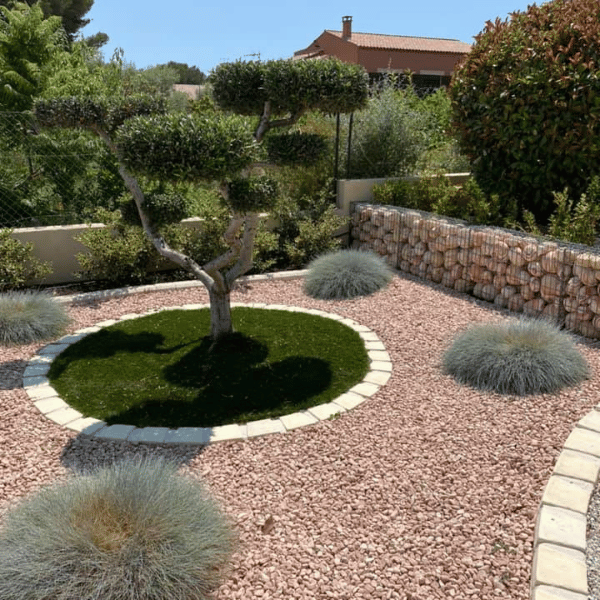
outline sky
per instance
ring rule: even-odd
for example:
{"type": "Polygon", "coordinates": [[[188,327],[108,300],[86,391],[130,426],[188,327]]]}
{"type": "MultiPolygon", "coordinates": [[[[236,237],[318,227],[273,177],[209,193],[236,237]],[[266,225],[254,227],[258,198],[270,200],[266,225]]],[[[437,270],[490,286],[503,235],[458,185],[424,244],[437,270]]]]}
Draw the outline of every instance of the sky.
{"type": "Polygon", "coordinates": [[[470,43],[485,26],[486,21],[499,17],[503,20],[513,12],[526,10],[532,0],[415,0],[408,2],[385,0],[358,1],[352,0],[326,2],[315,0],[269,3],[258,0],[214,0],[210,3],[205,0],[96,0],[86,17],[92,21],[81,32],[85,37],[101,31],[110,37],[103,50],[105,58],[109,59],[116,48],[123,48],[125,60],[140,68],[176,61],[197,67],[207,74],[220,63],[238,60],[265,60],[291,57],[295,51],[305,48],[325,30],[341,30],[342,16],[352,16],[352,30],[357,32],[456,39],[470,43]]]}

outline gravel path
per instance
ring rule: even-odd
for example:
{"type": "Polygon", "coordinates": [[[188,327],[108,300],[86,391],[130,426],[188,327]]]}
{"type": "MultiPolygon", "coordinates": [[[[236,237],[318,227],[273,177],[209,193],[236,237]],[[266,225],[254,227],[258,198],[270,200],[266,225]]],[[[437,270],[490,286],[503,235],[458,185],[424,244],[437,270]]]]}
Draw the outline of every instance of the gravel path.
{"type": "MultiPolygon", "coordinates": [[[[233,301],[277,303],[319,308],[353,318],[376,332],[390,353],[394,368],[390,382],[368,401],[341,417],[282,435],[212,445],[204,449],[138,446],[86,440],[43,418],[31,404],[21,386],[22,370],[39,345],[0,350],[0,517],[20,497],[78,470],[132,453],[158,453],[178,459],[184,470],[204,479],[238,525],[242,542],[228,578],[215,596],[220,600],[379,599],[402,600],[528,598],[534,524],[541,495],[563,443],[577,421],[600,400],[600,344],[582,340],[579,344],[595,375],[581,385],[559,394],[522,398],[480,393],[459,385],[440,372],[440,356],[455,334],[472,323],[505,319],[508,314],[472,298],[399,275],[387,289],[367,298],[342,302],[313,301],[302,292],[301,280],[257,282],[231,296],[233,301]],[[262,527],[269,518],[273,527],[262,527]]],[[[201,287],[187,290],[141,294],[71,308],[75,330],[121,314],[207,300],[201,287]]]]}

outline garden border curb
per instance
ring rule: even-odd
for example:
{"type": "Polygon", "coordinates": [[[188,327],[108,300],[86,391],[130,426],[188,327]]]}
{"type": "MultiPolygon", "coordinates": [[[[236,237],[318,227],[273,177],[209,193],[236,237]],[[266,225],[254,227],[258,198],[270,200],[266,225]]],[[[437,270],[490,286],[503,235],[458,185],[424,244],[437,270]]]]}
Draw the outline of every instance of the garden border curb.
{"type": "Polygon", "coordinates": [[[103,421],[83,415],[63,401],[49,383],[47,375],[54,358],[69,346],[91,333],[121,321],[137,318],[166,310],[182,309],[189,310],[208,308],[208,303],[170,307],[139,314],[125,314],[118,319],[105,321],[67,335],[41,348],[29,362],[23,374],[23,387],[38,410],[50,420],[82,435],[98,439],[153,444],[182,444],[205,445],[219,441],[247,439],[269,434],[282,433],[323,421],[356,407],[376,393],[391,378],[392,366],[391,359],[379,337],[367,327],[345,317],[324,311],[276,304],[270,305],[259,303],[231,303],[232,307],[239,306],[296,312],[303,312],[332,319],[344,324],[356,331],[362,339],[370,361],[369,371],[363,380],[332,401],[274,419],[265,419],[241,424],[234,424],[212,427],[185,427],[174,429],[163,427],[150,427],[138,428],[131,425],[108,425],[103,421]]]}

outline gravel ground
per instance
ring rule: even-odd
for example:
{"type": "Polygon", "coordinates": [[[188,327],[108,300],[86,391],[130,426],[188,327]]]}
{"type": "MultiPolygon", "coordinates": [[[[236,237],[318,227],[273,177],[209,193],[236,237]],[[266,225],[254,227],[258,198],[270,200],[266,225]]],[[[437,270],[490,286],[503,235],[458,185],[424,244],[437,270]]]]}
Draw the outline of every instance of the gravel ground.
{"type": "MultiPolygon", "coordinates": [[[[39,345],[0,350],[0,517],[15,501],[41,486],[67,477],[69,473],[130,454],[158,453],[179,460],[182,470],[204,479],[238,526],[241,544],[227,579],[215,595],[219,600],[252,599],[397,599],[401,600],[529,598],[534,523],[542,493],[564,441],[577,421],[600,400],[600,344],[580,339],[579,345],[593,369],[592,379],[559,394],[521,398],[482,393],[460,386],[440,372],[440,357],[454,335],[472,323],[503,320],[508,314],[471,298],[400,275],[386,289],[370,297],[342,302],[315,301],[303,294],[301,280],[257,282],[231,296],[234,301],[276,303],[319,308],[352,318],[376,331],[391,355],[394,369],[390,382],[363,405],[340,417],[289,433],[244,441],[220,443],[202,449],[190,447],[154,447],[86,440],[41,417],[21,387],[23,369],[39,345]]],[[[138,294],[71,308],[74,330],[122,314],[207,300],[201,287],[187,290],[138,294]]]]}

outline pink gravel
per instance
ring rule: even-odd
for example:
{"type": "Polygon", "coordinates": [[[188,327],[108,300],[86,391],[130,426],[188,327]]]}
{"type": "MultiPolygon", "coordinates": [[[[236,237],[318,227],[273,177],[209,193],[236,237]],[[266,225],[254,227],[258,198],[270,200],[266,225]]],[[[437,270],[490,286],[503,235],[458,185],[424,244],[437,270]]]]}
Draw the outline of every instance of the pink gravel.
{"type": "MultiPolygon", "coordinates": [[[[341,302],[313,301],[303,293],[301,279],[251,283],[248,289],[233,293],[233,301],[274,303],[318,308],[350,317],[374,330],[386,346],[394,365],[391,381],[363,405],[335,419],[280,435],[216,444],[205,448],[150,446],[94,441],[82,438],[45,419],[33,406],[21,386],[25,364],[40,345],[0,350],[0,518],[15,501],[43,485],[66,478],[70,473],[135,453],[157,453],[179,460],[184,471],[204,479],[238,526],[241,542],[226,580],[215,596],[220,600],[285,599],[396,599],[400,600],[528,598],[534,525],[541,494],[564,442],[577,421],[599,401],[600,353],[598,343],[580,339],[579,347],[589,361],[593,378],[560,394],[521,398],[482,393],[460,386],[440,372],[440,357],[454,335],[472,323],[506,319],[507,313],[477,300],[404,276],[397,276],[387,289],[367,298],[341,302]]],[[[75,330],[123,314],[207,300],[202,287],[182,290],[139,294],[70,308],[75,330]]]]}

